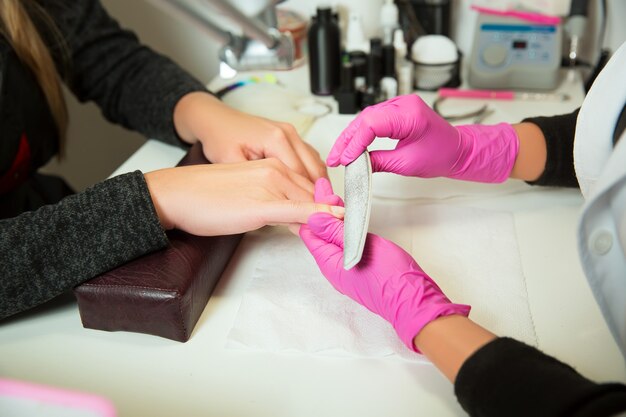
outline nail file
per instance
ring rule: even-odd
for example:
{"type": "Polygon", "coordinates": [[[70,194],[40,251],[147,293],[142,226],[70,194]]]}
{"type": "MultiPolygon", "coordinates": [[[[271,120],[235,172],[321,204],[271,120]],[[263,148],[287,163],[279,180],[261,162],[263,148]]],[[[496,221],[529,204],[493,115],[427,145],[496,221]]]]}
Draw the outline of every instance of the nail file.
{"type": "Polygon", "coordinates": [[[369,153],[366,151],[356,159],[345,167],[344,190],[345,195],[344,240],[344,269],[348,270],[358,264],[361,259],[368,231],[371,206],[371,181],[372,171],[369,153]]]}

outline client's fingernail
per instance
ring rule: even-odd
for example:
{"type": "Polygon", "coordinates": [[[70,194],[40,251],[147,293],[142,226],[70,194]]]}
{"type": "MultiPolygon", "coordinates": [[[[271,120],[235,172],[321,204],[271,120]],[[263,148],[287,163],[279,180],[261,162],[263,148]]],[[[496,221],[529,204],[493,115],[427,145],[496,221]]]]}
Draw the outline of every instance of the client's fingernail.
{"type": "Polygon", "coordinates": [[[339,218],[344,218],[345,212],[345,208],[340,206],[330,206],[331,213],[336,217],[339,218]]]}

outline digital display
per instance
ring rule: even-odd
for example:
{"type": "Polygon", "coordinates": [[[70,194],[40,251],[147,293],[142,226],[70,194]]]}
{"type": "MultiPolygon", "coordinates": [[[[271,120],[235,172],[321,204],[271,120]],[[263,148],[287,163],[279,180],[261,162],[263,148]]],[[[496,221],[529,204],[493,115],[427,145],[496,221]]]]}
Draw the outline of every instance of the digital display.
{"type": "Polygon", "coordinates": [[[527,46],[527,42],[523,40],[514,40],[513,43],[513,49],[526,49],[527,46]]]}

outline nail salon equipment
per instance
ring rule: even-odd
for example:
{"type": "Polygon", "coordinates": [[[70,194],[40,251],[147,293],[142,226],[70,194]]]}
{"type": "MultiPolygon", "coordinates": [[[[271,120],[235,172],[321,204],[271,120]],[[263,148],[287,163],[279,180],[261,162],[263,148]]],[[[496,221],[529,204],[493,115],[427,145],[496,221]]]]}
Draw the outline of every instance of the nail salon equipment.
{"type": "MultiPolygon", "coordinates": [[[[349,61],[354,65],[355,87],[358,90],[365,90],[366,83],[367,61],[367,54],[363,51],[358,50],[354,51],[348,53],[349,61]]],[[[368,49],[369,51],[369,44],[368,49]]]]}
{"type": "Polygon", "coordinates": [[[400,28],[403,32],[407,43],[412,44],[418,37],[426,35],[427,33],[418,19],[416,15],[415,10],[410,0],[396,0],[399,10],[400,24],[400,28]]]}
{"type": "Polygon", "coordinates": [[[461,54],[452,40],[445,36],[441,35],[426,35],[418,38],[411,47],[411,60],[415,66],[414,85],[419,90],[432,91],[444,86],[453,87],[460,85],[460,72],[461,54]]]}
{"type": "Polygon", "coordinates": [[[308,33],[309,72],[310,76],[311,92],[316,95],[332,95],[335,90],[339,87],[340,83],[341,49],[341,35],[337,16],[332,11],[330,7],[317,7],[317,14],[312,20],[308,33]]]}
{"type": "Polygon", "coordinates": [[[393,40],[393,44],[396,54],[396,68],[399,68],[404,61],[407,60],[407,55],[408,49],[407,44],[404,38],[404,33],[401,29],[397,29],[394,33],[393,40]]]}
{"type": "Polygon", "coordinates": [[[344,188],[345,198],[344,237],[344,269],[348,270],[358,264],[361,259],[368,231],[371,207],[371,188],[372,170],[371,163],[368,152],[366,151],[345,168],[344,188]]]}
{"type": "Polygon", "coordinates": [[[441,109],[444,100],[451,98],[468,99],[497,100],[502,100],[509,101],[514,100],[557,101],[557,102],[570,100],[570,96],[565,93],[519,92],[507,90],[481,90],[448,88],[442,88],[438,90],[438,96],[433,103],[433,110],[450,122],[454,122],[466,119],[472,119],[472,123],[478,124],[495,111],[489,109],[487,104],[482,105],[480,108],[462,113],[450,114],[441,109]]]}
{"type": "Polygon", "coordinates": [[[361,14],[357,11],[351,10],[349,14],[348,19],[345,40],[345,51],[349,53],[353,51],[364,51],[368,50],[369,46],[368,42],[364,34],[361,19],[361,14]]]}
{"type": "Polygon", "coordinates": [[[427,34],[437,34],[439,35],[450,36],[450,24],[451,0],[410,0],[416,16],[427,34]]]}
{"type": "Polygon", "coordinates": [[[394,31],[398,28],[399,24],[399,11],[397,6],[393,0],[386,0],[381,8],[380,20],[381,24],[383,44],[389,44],[393,42],[394,31]]]}
{"type": "Polygon", "coordinates": [[[355,87],[355,67],[349,60],[349,56],[342,64],[341,71],[341,83],[339,89],[335,92],[334,96],[338,104],[338,110],[339,114],[356,114],[360,109],[360,94],[355,87]]]}
{"type": "Polygon", "coordinates": [[[399,66],[397,67],[398,93],[400,95],[410,94],[414,89],[414,68],[413,63],[407,60],[402,60],[399,66]]]}
{"type": "Polygon", "coordinates": [[[559,81],[559,70],[561,61],[562,30],[559,23],[560,19],[536,14],[507,13],[478,8],[479,12],[468,70],[468,82],[472,87],[487,89],[554,89],[559,81]]]}
{"type": "Polygon", "coordinates": [[[588,0],[572,0],[570,8],[570,12],[565,24],[564,28],[568,35],[569,39],[569,49],[568,53],[569,65],[571,67],[575,67],[579,58],[580,42],[585,32],[587,24],[588,4],[588,0]]]}
{"type": "Polygon", "coordinates": [[[228,75],[232,76],[236,71],[259,70],[284,70],[293,68],[297,58],[297,48],[290,33],[278,31],[278,21],[275,6],[281,0],[248,0],[244,1],[214,0],[149,0],[164,9],[169,13],[186,21],[222,44],[219,54],[221,62],[220,71],[224,76],[228,75]],[[241,35],[225,29],[217,23],[219,16],[215,16],[215,21],[209,17],[218,14],[224,15],[242,31],[241,35]]]}
{"type": "Polygon", "coordinates": [[[395,47],[391,44],[387,44],[382,46],[382,77],[380,82],[382,99],[383,101],[398,96],[398,84],[396,72],[396,64],[395,47]]]}
{"type": "Polygon", "coordinates": [[[552,101],[566,101],[571,98],[569,94],[557,92],[537,92],[523,91],[501,90],[484,90],[468,89],[446,88],[441,88],[437,91],[439,97],[473,98],[480,99],[507,100],[529,100],[552,101]]]}
{"type": "Polygon", "coordinates": [[[447,97],[439,95],[435,100],[432,107],[434,111],[442,117],[449,122],[457,122],[461,120],[469,119],[473,119],[471,123],[478,124],[487,116],[492,112],[486,104],[484,104],[478,108],[474,110],[470,110],[463,113],[449,114],[441,110],[441,106],[444,101],[447,97]]]}
{"type": "Polygon", "coordinates": [[[370,41],[370,51],[367,57],[366,82],[365,90],[362,95],[361,107],[362,109],[366,107],[377,103],[381,101],[381,94],[380,83],[382,76],[382,40],[379,38],[372,38],[370,41]]]}
{"type": "Polygon", "coordinates": [[[283,9],[276,9],[278,29],[281,33],[289,33],[291,36],[294,44],[295,52],[295,59],[293,64],[295,68],[306,61],[307,46],[307,36],[309,21],[303,15],[291,10],[283,9]]]}
{"type": "MultiPolygon", "coordinates": [[[[113,332],[122,331],[144,333],[182,342],[188,341],[213,291],[244,234],[221,236],[195,236],[175,229],[167,232],[169,245],[162,250],[150,253],[114,268],[75,287],[73,291],[78,303],[82,323],[85,328],[113,332]]],[[[185,166],[207,164],[200,141],[195,143],[178,165],[185,166]]]]}

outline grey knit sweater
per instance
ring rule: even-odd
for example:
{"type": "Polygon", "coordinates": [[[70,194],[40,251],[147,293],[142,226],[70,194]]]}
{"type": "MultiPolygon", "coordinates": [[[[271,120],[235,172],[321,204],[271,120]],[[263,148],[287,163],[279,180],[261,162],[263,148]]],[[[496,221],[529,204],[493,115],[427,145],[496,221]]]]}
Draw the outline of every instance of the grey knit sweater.
{"type": "MultiPolygon", "coordinates": [[[[45,206],[14,218],[0,220],[0,319],[42,303],[89,279],[141,255],[164,247],[169,243],[157,217],[142,173],[138,171],[105,181],[83,192],[66,198],[58,204],[45,206]]],[[[192,91],[204,90],[203,85],[166,58],[141,45],[133,33],[123,30],[105,11],[98,0],[38,0],[39,4],[49,13],[65,38],[71,54],[68,67],[55,55],[60,72],[65,75],[66,84],[81,101],[94,101],[99,105],[106,119],[171,143],[180,143],[175,132],[172,119],[174,106],[182,96],[192,91]]],[[[60,51],[50,36],[45,36],[53,53],[60,51]]]]}

